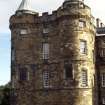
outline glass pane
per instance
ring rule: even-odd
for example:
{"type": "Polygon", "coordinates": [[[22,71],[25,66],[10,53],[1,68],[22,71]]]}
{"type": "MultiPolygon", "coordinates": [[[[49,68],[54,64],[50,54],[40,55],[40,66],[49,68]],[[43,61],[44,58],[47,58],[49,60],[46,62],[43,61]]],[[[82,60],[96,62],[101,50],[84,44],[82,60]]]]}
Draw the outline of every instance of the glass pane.
{"type": "Polygon", "coordinates": [[[86,47],[87,49],[86,41],[82,41],[81,39],[80,44],[80,51],[82,54],[86,54],[86,47]]]}
{"type": "Polygon", "coordinates": [[[25,29],[21,29],[20,32],[20,34],[27,34],[27,30],[25,29]]]}
{"type": "Polygon", "coordinates": [[[43,43],[43,59],[48,59],[49,57],[49,44],[47,43],[43,43]]]}

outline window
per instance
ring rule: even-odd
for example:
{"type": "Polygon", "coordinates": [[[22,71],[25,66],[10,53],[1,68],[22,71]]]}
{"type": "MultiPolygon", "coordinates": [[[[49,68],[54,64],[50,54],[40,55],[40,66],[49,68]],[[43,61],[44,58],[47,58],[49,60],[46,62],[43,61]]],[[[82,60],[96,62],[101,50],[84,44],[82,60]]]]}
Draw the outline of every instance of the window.
{"type": "Polygon", "coordinates": [[[86,22],[81,20],[79,22],[79,27],[82,28],[86,27],[86,22]]]}
{"type": "Polygon", "coordinates": [[[87,52],[87,42],[84,40],[80,40],[80,50],[81,54],[86,54],[87,52]]]}
{"type": "Polygon", "coordinates": [[[102,100],[102,104],[105,104],[105,97],[103,97],[102,100]]]}
{"type": "Polygon", "coordinates": [[[15,59],[15,50],[13,48],[11,51],[11,60],[14,61],[15,59]]]}
{"type": "Polygon", "coordinates": [[[12,84],[11,84],[13,89],[14,88],[15,88],[14,84],[15,86],[15,79],[13,75],[12,77],[12,84]]]}
{"type": "Polygon", "coordinates": [[[72,65],[68,60],[64,62],[65,75],[65,78],[68,79],[70,78],[71,80],[73,77],[73,70],[72,65]]]}
{"type": "Polygon", "coordinates": [[[95,58],[95,52],[96,51],[92,50],[93,56],[93,60],[94,64],[96,59],[95,58]]]}
{"type": "Polygon", "coordinates": [[[101,48],[103,49],[100,49],[99,54],[100,52],[100,57],[105,57],[105,48],[101,48]]]}
{"type": "Polygon", "coordinates": [[[28,34],[27,29],[21,29],[20,32],[21,35],[27,34],[27,32],[28,34]]]}
{"type": "Polygon", "coordinates": [[[88,84],[87,74],[87,70],[82,70],[81,77],[82,86],[87,86],[88,84]]]}
{"type": "Polygon", "coordinates": [[[79,8],[84,8],[84,4],[83,3],[79,3],[79,8]]]}
{"type": "Polygon", "coordinates": [[[49,86],[49,72],[48,71],[44,71],[43,74],[43,84],[44,88],[48,88],[49,86]]]}
{"type": "Polygon", "coordinates": [[[102,73],[101,76],[102,81],[101,84],[102,82],[102,87],[105,87],[105,73],[102,73]]]}
{"type": "Polygon", "coordinates": [[[49,28],[44,28],[43,31],[44,35],[45,34],[49,33],[49,28]]]}
{"type": "Polygon", "coordinates": [[[49,59],[49,43],[43,43],[42,48],[43,46],[43,50],[42,55],[44,60],[49,59]]]}
{"type": "Polygon", "coordinates": [[[27,69],[28,68],[19,68],[19,79],[22,80],[28,80],[29,79],[28,75],[29,76],[27,69]]]}

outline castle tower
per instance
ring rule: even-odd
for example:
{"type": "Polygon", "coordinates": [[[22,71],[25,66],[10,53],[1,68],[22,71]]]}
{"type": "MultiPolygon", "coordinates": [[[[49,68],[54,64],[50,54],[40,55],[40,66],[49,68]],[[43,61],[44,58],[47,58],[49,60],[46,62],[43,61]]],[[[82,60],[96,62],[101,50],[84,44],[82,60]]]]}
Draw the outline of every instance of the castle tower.
{"type": "Polygon", "coordinates": [[[16,12],[10,19],[11,39],[12,47],[11,52],[12,50],[11,67],[11,77],[13,91],[12,104],[15,105],[87,105],[93,105],[93,94],[95,69],[94,66],[94,46],[95,30],[93,21],[94,19],[91,14],[91,10],[88,6],[84,4],[83,0],[65,0],[62,6],[51,14],[50,15],[46,12],[39,16],[38,13],[34,12],[30,10],[29,6],[27,6],[27,0],[23,0],[19,8],[16,12]]]}

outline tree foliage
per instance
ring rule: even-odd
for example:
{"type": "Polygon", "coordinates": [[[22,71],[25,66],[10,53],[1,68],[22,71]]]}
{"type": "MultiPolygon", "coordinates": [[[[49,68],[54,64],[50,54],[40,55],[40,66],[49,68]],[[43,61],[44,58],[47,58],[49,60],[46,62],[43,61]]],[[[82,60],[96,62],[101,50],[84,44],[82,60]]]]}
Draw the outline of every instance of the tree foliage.
{"type": "Polygon", "coordinates": [[[0,86],[0,105],[10,105],[10,85],[8,84],[4,86],[0,86]]]}

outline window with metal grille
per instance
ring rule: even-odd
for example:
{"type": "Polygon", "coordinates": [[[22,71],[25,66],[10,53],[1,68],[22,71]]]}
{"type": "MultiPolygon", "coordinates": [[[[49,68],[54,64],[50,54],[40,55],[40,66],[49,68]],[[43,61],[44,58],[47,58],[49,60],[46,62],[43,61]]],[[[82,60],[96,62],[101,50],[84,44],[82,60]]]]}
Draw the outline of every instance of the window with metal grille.
{"type": "Polygon", "coordinates": [[[65,61],[64,64],[65,74],[65,78],[68,79],[70,78],[71,80],[73,77],[73,70],[72,65],[69,61],[65,61]]]}
{"type": "Polygon", "coordinates": [[[105,87],[105,73],[102,73],[101,76],[102,81],[101,84],[102,82],[102,87],[105,87]]]}
{"type": "Polygon", "coordinates": [[[44,60],[49,59],[49,43],[43,43],[42,48],[42,56],[44,60]]]}
{"type": "Polygon", "coordinates": [[[19,68],[19,79],[23,81],[24,80],[28,80],[29,76],[28,78],[29,75],[27,69],[28,68],[19,68]]]}
{"type": "Polygon", "coordinates": [[[80,53],[83,54],[87,54],[87,42],[84,40],[80,40],[80,53]]]}
{"type": "Polygon", "coordinates": [[[49,86],[49,72],[48,71],[44,71],[43,74],[43,84],[44,88],[48,88],[49,86]]]}
{"type": "Polygon", "coordinates": [[[88,70],[82,70],[81,74],[81,78],[82,86],[87,86],[88,84],[87,71],[88,70]]]}

